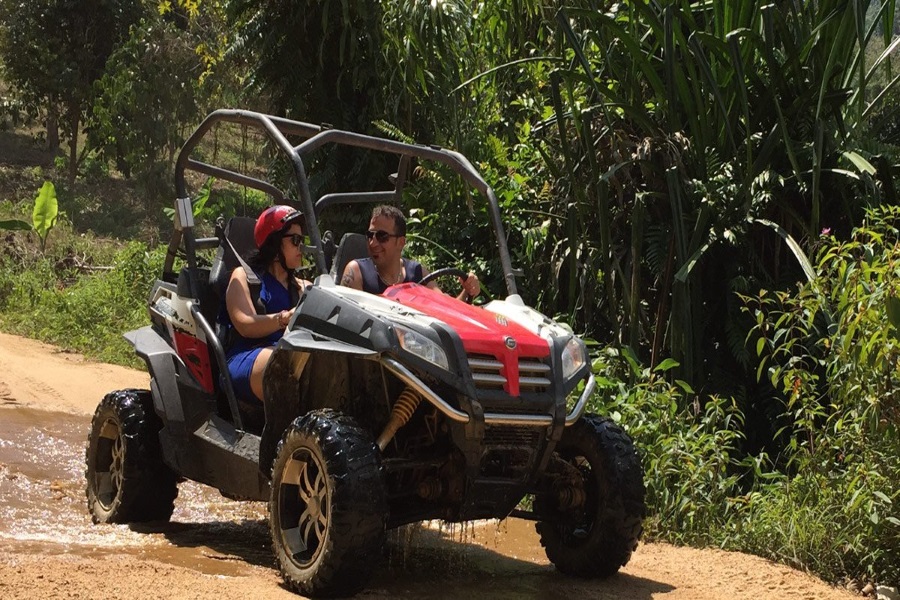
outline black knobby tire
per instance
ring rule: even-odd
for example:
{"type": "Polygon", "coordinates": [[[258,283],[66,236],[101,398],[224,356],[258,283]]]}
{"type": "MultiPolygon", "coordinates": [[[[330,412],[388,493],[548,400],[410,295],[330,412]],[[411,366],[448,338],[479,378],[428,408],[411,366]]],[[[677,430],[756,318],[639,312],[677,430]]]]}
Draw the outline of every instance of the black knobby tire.
{"type": "Polygon", "coordinates": [[[353,418],[325,408],[294,419],[283,435],[273,467],[269,510],[270,530],[276,562],[286,583],[301,594],[313,596],[337,596],[353,594],[365,586],[380,556],[385,537],[387,498],[380,466],[380,456],[371,434],[358,425],[353,418]]]}
{"type": "Polygon", "coordinates": [[[643,530],[642,522],[646,510],[644,500],[645,490],[640,459],[629,436],[610,420],[592,415],[587,415],[566,430],[556,449],[556,456],[576,468],[583,482],[584,502],[579,508],[561,509],[557,501],[546,496],[540,501],[536,498],[535,508],[542,520],[535,525],[549,560],[563,573],[581,577],[609,577],[628,562],[638,543],[643,530]]]}
{"type": "Polygon", "coordinates": [[[146,390],[122,390],[109,393],[103,398],[93,416],[86,453],[87,504],[94,523],[121,523],[159,521],[168,521],[172,514],[177,493],[177,475],[163,463],[158,434],[162,425],[154,411],[150,392],[146,390]]]}

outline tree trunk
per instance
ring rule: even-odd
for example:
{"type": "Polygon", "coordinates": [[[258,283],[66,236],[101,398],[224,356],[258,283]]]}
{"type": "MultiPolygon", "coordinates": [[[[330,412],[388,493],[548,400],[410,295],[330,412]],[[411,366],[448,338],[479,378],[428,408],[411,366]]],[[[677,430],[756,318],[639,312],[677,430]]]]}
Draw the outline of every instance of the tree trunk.
{"type": "Polygon", "coordinates": [[[48,106],[46,118],[46,150],[56,155],[59,151],[60,138],[59,137],[59,115],[58,106],[55,98],[51,97],[48,106]]]}
{"type": "Polygon", "coordinates": [[[80,116],[77,110],[70,110],[69,129],[68,133],[69,137],[68,184],[70,191],[73,190],[77,174],[78,166],[78,137],[80,120],[80,116]]]}

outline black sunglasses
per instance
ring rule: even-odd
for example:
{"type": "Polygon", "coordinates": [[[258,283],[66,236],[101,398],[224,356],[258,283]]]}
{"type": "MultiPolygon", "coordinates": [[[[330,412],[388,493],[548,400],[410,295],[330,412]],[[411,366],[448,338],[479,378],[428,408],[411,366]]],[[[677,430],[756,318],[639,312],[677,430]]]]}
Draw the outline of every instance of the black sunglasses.
{"type": "Polygon", "coordinates": [[[282,237],[289,240],[291,244],[299,248],[304,245],[305,241],[305,236],[301,234],[294,233],[292,234],[284,234],[282,237]]]}
{"type": "Polygon", "coordinates": [[[392,234],[384,230],[379,230],[375,231],[371,230],[366,231],[366,236],[368,240],[376,239],[378,243],[386,243],[390,238],[395,237],[403,237],[403,234],[392,234]]]}

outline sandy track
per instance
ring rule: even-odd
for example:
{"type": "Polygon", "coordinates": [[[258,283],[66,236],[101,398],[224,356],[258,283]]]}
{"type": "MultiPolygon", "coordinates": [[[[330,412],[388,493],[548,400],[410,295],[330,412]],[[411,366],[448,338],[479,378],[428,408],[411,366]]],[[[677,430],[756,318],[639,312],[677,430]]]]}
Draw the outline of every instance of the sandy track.
{"type": "MultiPolygon", "coordinates": [[[[515,519],[484,527],[464,542],[432,529],[419,534],[418,558],[428,560],[408,565],[394,556],[376,576],[362,598],[566,598],[699,600],[782,599],[849,600],[859,596],[831,587],[807,574],[751,556],[708,549],[679,548],[664,544],[641,544],[631,561],[617,576],[605,581],[580,581],[560,576],[547,561],[530,524],[515,519]]],[[[221,530],[196,526],[200,539],[179,537],[179,531],[193,525],[175,523],[169,530],[137,536],[137,547],[121,553],[100,543],[95,547],[46,541],[24,543],[5,530],[0,532],[0,598],[197,598],[202,599],[297,598],[282,587],[280,578],[264,556],[253,561],[217,547],[221,530]],[[215,568],[215,564],[228,564],[228,569],[215,568]]],[[[115,366],[89,362],[80,357],[28,339],[0,334],[0,419],[34,409],[67,413],[86,428],[98,400],[109,390],[147,386],[148,374],[115,366]]],[[[86,515],[79,495],[83,485],[76,474],[67,475],[72,481],[34,482],[35,501],[47,501],[42,494],[66,495],[73,527],[85,527],[86,515]]],[[[26,474],[28,466],[14,456],[29,456],[26,448],[18,448],[6,465],[0,462],[0,489],[26,474]]],[[[255,523],[233,526],[237,539],[251,534],[264,537],[263,513],[255,523]]],[[[0,432],[0,446],[13,444],[0,432]]],[[[70,453],[81,455],[83,448],[73,447],[70,453]]]]}

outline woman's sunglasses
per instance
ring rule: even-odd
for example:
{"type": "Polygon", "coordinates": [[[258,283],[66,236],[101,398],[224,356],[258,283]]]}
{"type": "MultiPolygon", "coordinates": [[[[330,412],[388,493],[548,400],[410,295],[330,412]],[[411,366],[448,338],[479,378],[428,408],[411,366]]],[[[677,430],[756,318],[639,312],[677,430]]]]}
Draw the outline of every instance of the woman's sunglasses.
{"type": "Polygon", "coordinates": [[[397,234],[392,234],[384,230],[370,230],[366,231],[367,240],[372,240],[373,238],[379,243],[386,243],[390,238],[395,237],[403,237],[403,235],[397,234]]]}
{"type": "Polygon", "coordinates": [[[291,244],[299,248],[304,245],[306,239],[304,235],[295,233],[291,234],[285,234],[282,238],[288,239],[291,244]]]}

